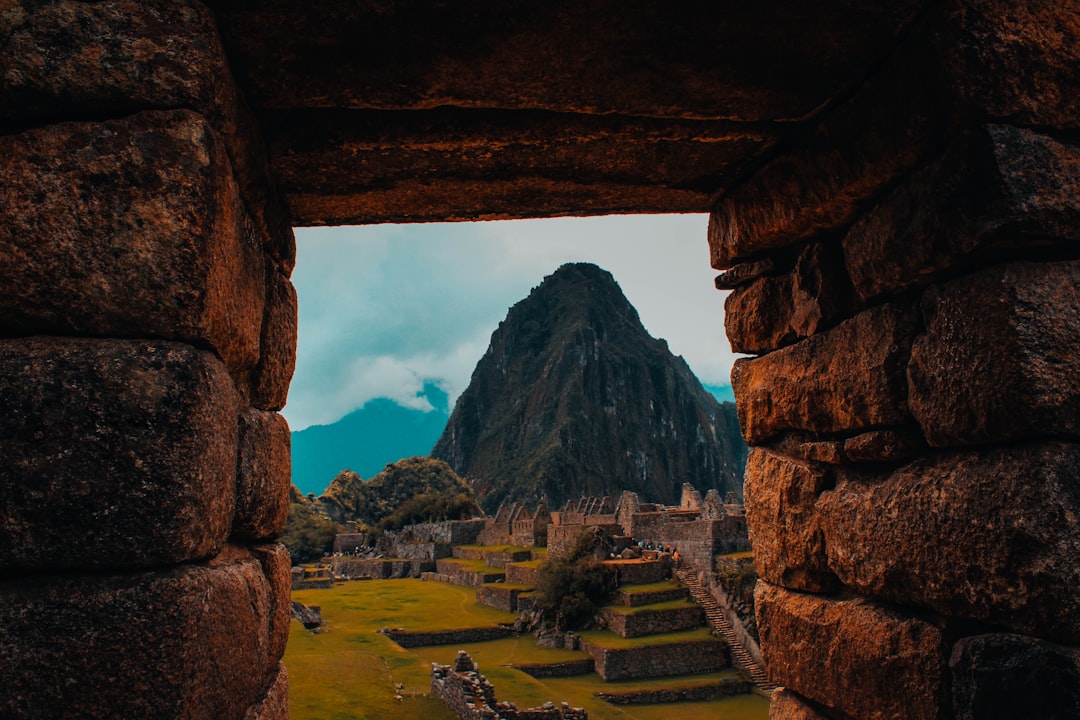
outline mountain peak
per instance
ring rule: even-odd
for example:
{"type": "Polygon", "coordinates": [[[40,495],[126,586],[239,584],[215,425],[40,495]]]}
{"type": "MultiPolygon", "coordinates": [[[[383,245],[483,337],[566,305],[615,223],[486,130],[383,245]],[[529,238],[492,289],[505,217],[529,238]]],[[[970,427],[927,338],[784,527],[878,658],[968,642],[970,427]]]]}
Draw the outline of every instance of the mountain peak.
{"type": "Polygon", "coordinates": [[[494,508],[505,499],[533,503],[543,497],[554,508],[579,495],[605,495],[630,489],[652,502],[677,503],[683,481],[702,489],[739,490],[744,450],[733,413],[721,407],[701,386],[684,361],[671,355],[665,342],[651,337],[610,273],[589,263],[572,263],[561,266],[512,308],[494,333],[432,454],[469,479],[486,509],[494,508]]]}

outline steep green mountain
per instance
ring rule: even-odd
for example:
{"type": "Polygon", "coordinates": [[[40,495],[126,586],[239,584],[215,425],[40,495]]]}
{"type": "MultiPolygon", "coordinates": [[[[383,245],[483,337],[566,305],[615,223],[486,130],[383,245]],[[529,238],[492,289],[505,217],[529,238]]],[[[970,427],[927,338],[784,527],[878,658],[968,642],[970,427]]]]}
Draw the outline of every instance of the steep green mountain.
{"type": "Polygon", "coordinates": [[[428,454],[443,430],[449,416],[448,395],[434,384],[425,383],[423,394],[436,409],[427,412],[403,407],[391,400],[383,398],[368,401],[364,406],[332,424],[311,427],[292,433],[292,482],[304,493],[322,493],[334,477],[344,469],[350,469],[364,477],[370,477],[381,471],[387,464],[402,458],[428,454]]]}
{"type": "Polygon", "coordinates": [[[506,499],[534,503],[543,496],[552,508],[581,495],[610,495],[625,489],[637,491],[646,501],[677,503],[684,481],[702,490],[740,491],[746,454],[732,403],[719,404],[701,385],[682,358],[673,356],[664,341],[652,338],[610,274],[592,264],[571,264],[561,267],[512,308],[492,336],[489,348],[475,369],[469,386],[459,399],[431,455],[445,461],[472,484],[482,505],[490,512],[506,499]]]}
{"type": "Polygon", "coordinates": [[[410,457],[387,465],[366,483],[353,471],[343,471],[335,477],[319,500],[330,517],[339,522],[358,522],[373,528],[408,501],[420,496],[450,496],[463,495],[472,499],[473,492],[469,485],[444,462],[426,457],[410,457]]]}

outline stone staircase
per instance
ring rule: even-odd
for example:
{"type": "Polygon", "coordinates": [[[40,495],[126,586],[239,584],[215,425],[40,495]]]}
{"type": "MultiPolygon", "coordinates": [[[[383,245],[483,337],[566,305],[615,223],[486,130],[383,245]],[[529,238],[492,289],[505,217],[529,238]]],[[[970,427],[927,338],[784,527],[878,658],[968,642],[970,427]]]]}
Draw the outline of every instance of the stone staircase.
{"type": "Polygon", "coordinates": [[[689,589],[692,598],[704,608],[708,624],[714,629],[720,632],[730,647],[733,664],[746,672],[757,687],[766,691],[776,689],[776,685],[770,682],[764,668],[759,665],[740,642],[723,609],[713,596],[702,586],[695,571],[688,568],[674,570],[675,577],[689,589]]]}

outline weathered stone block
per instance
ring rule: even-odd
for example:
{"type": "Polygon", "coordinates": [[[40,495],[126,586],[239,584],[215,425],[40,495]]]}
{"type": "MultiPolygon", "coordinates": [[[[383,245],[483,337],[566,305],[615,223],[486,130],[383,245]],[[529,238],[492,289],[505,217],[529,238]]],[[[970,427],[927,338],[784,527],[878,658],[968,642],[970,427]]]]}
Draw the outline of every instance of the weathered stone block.
{"type": "Polygon", "coordinates": [[[237,441],[235,392],[222,364],[213,355],[180,343],[35,337],[0,340],[0,393],[5,409],[0,415],[0,464],[5,470],[0,489],[0,566],[6,569],[143,567],[188,561],[217,553],[228,535],[234,511],[237,441]]]}
{"type": "Polygon", "coordinates": [[[797,341],[800,337],[791,326],[791,319],[794,313],[791,274],[762,277],[732,291],[725,302],[725,331],[734,353],[764,354],[797,341]]]}
{"type": "Polygon", "coordinates": [[[772,680],[807,698],[854,717],[869,720],[944,720],[949,717],[948,685],[945,641],[940,631],[929,624],[860,599],[836,600],[793,592],[759,581],[755,594],[761,649],[772,680]]]}
{"type": "Polygon", "coordinates": [[[69,118],[116,117],[146,110],[169,110],[184,108],[200,113],[223,137],[249,211],[257,221],[251,231],[258,234],[285,273],[291,271],[295,257],[294,238],[282,203],[267,178],[267,162],[256,122],[237,91],[219,36],[215,16],[203,3],[192,0],[153,2],[49,0],[45,2],[12,4],[0,16],[0,101],[0,129],[17,130],[69,118]]]}
{"type": "Polygon", "coordinates": [[[0,661],[6,678],[0,694],[0,715],[7,717],[90,718],[240,718],[264,693],[278,664],[268,658],[266,631],[268,606],[266,582],[258,563],[239,548],[229,548],[210,564],[181,566],[170,570],[122,576],[82,576],[38,577],[0,582],[0,661]]]}
{"type": "Polygon", "coordinates": [[[1069,648],[1019,635],[995,634],[964,638],[954,647],[950,662],[952,673],[952,691],[956,720],[980,720],[988,718],[1011,718],[1028,717],[1043,720],[1069,720],[1080,717],[1080,648],[1069,648]]]}
{"type": "Polygon", "coordinates": [[[273,682],[263,699],[250,708],[243,720],[289,720],[289,704],[288,679],[287,669],[283,664],[279,664],[278,669],[273,682]]]}
{"type": "Polygon", "coordinates": [[[213,348],[231,370],[253,366],[259,357],[259,334],[265,300],[265,260],[256,240],[244,232],[243,211],[225,150],[204,118],[187,111],[143,113],[120,120],[92,123],[65,123],[0,139],[0,276],[6,279],[6,290],[0,298],[0,327],[11,333],[46,333],[172,339],[213,348]]]}
{"type": "Polygon", "coordinates": [[[907,169],[914,167],[935,143],[934,136],[941,109],[935,82],[938,51],[927,34],[916,31],[893,57],[887,67],[845,104],[828,113],[803,147],[770,161],[747,181],[723,195],[711,213],[708,234],[713,268],[724,269],[769,250],[785,247],[846,225],[856,218],[862,206],[907,169]]]}
{"type": "Polygon", "coordinates": [[[846,266],[859,296],[866,300],[924,284],[955,265],[970,261],[971,255],[994,248],[1027,249],[1037,245],[1074,244],[1080,239],[1080,149],[1064,145],[1048,136],[1004,125],[990,125],[981,127],[956,143],[939,159],[910,176],[851,227],[843,241],[846,266]]]}
{"type": "Polygon", "coordinates": [[[957,3],[944,44],[946,48],[943,65],[954,91],[971,106],[969,112],[1023,125],[1069,129],[1080,127],[1080,99],[1074,89],[1080,84],[1080,12],[1074,0],[1063,2],[1017,3],[1006,0],[963,0],[957,3]]]}
{"type": "Polygon", "coordinates": [[[289,633],[291,598],[291,560],[288,550],[280,543],[250,546],[249,551],[259,562],[267,582],[267,587],[269,606],[267,635],[268,639],[268,657],[272,659],[280,659],[284,653],[289,633]]]}
{"type": "Polygon", "coordinates": [[[1080,566],[1076,562],[1080,549],[1080,444],[1046,443],[1037,445],[967,451],[915,461],[888,474],[842,475],[835,490],[824,492],[818,500],[830,568],[846,586],[872,598],[931,609],[946,616],[983,621],[1019,632],[1071,642],[1080,641],[1080,566]]]}
{"type": "Polygon", "coordinates": [[[877,426],[899,425],[908,422],[906,366],[915,329],[914,314],[896,305],[886,305],[863,312],[825,332],[757,359],[736,360],[731,381],[737,399],[740,426],[748,444],[759,445],[784,431],[795,430],[823,433],[855,432],[877,426]]]}
{"type": "Polygon", "coordinates": [[[277,413],[248,408],[241,412],[239,424],[239,455],[237,481],[236,515],[233,524],[232,533],[235,538],[246,540],[260,540],[274,537],[284,530],[288,512],[288,496],[291,479],[291,437],[286,419],[277,413]]]}
{"type": "Polygon", "coordinates": [[[915,341],[908,370],[911,408],[930,445],[945,446],[1054,435],[1076,437],[1080,430],[1080,335],[1076,330],[1080,317],[1080,261],[1057,263],[1021,263],[999,266],[945,285],[930,287],[924,297],[923,307],[928,331],[915,341]]]}
{"type": "Polygon", "coordinates": [[[778,688],[772,693],[769,720],[827,720],[819,714],[806,704],[805,700],[792,691],[785,688],[778,688]]]}
{"type": "Polygon", "coordinates": [[[252,405],[267,410],[280,410],[286,403],[289,385],[295,368],[298,320],[297,298],[295,289],[289,280],[277,273],[270,274],[265,316],[262,323],[262,355],[254,371],[252,381],[252,405]]]}
{"type": "Polygon", "coordinates": [[[843,443],[843,456],[852,463],[872,462],[895,462],[910,459],[926,450],[926,442],[917,428],[902,428],[898,429],[872,430],[848,439],[843,443]]]}
{"type": "Polygon", "coordinates": [[[760,448],[752,448],[748,457],[744,479],[744,490],[747,521],[757,570],[760,577],[774,584],[794,589],[820,592],[838,590],[839,583],[828,567],[824,536],[815,506],[820,493],[831,486],[832,478],[818,467],[781,456],[760,448]]]}

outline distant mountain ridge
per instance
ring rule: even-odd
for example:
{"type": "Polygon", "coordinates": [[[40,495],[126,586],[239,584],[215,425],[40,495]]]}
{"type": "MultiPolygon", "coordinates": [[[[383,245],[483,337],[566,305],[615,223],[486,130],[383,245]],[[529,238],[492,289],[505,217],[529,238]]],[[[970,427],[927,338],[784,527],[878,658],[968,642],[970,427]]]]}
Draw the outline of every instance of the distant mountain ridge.
{"type": "Polygon", "coordinates": [[[563,265],[511,309],[496,331],[432,452],[472,484],[482,505],[490,512],[506,499],[532,504],[544,497],[552,509],[581,495],[610,495],[625,489],[637,491],[645,501],[676,503],[684,481],[702,490],[740,491],[746,455],[732,403],[719,404],[702,386],[683,359],[672,355],[665,342],[651,337],[609,272],[587,263],[563,265]]]}
{"type": "Polygon", "coordinates": [[[384,469],[387,464],[408,457],[427,455],[443,431],[449,417],[448,396],[441,388],[430,382],[424,384],[422,394],[435,408],[428,412],[404,407],[387,398],[376,398],[332,424],[313,426],[292,433],[292,481],[301,492],[320,495],[341,471],[349,469],[368,480],[384,469]]]}

